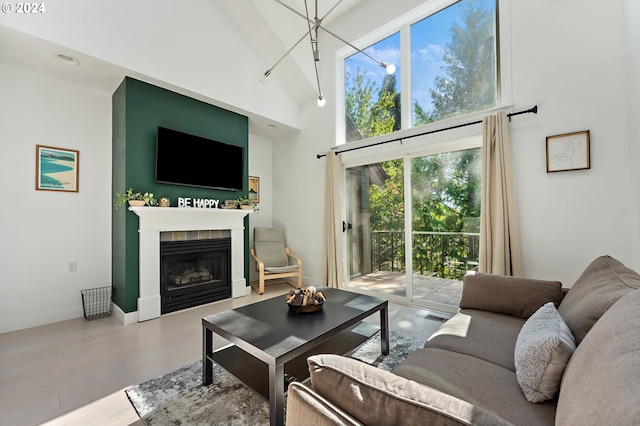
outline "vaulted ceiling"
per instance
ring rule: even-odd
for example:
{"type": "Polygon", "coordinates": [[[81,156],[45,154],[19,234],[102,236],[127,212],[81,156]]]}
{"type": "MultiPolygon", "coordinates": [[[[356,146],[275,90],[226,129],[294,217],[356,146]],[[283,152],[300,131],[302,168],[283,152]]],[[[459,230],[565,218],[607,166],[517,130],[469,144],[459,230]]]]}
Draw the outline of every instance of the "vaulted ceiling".
{"type": "MultiPolygon", "coordinates": [[[[252,46],[261,61],[271,67],[290,49],[294,49],[274,67],[273,75],[285,83],[288,91],[300,103],[307,102],[317,96],[317,89],[313,58],[309,38],[304,36],[308,31],[307,21],[290,9],[304,15],[308,12],[312,19],[316,15],[323,20],[323,24],[330,28],[331,22],[363,0],[306,0],[306,8],[304,0],[209,0],[218,3],[233,24],[243,35],[247,43],[252,46]],[[292,48],[299,40],[300,44],[292,48]]],[[[81,55],[81,67],[60,66],[59,60],[52,60],[53,52],[57,52],[66,46],[58,46],[53,43],[7,27],[0,22],[0,61],[23,68],[105,92],[112,93],[125,75],[136,77],[135,73],[106,61],[86,55],[81,55]]],[[[255,69],[255,77],[257,81],[267,69],[255,69]]],[[[323,52],[323,59],[328,58],[328,52],[323,52]]],[[[273,129],[271,133],[263,136],[274,136],[273,129]]]]}
{"type": "MultiPolygon", "coordinates": [[[[313,57],[309,37],[305,37],[309,28],[305,19],[301,15],[308,15],[312,20],[316,16],[321,19],[323,25],[330,26],[331,22],[359,3],[364,0],[279,0],[217,0],[259,55],[263,61],[271,67],[290,49],[294,48],[274,69],[273,74],[277,73],[287,84],[299,102],[304,102],[316,94],[317,89],[313,57]]],[[[257,70],[257,79],[265,70],[257,70]]]]}

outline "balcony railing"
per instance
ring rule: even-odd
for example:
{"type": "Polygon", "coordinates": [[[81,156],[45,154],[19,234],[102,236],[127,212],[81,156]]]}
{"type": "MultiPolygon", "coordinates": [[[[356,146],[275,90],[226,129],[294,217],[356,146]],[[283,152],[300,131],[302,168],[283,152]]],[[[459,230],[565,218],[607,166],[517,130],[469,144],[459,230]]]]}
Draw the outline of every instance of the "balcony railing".
{"type": "MultiPolygon", "coordinates": [[[[412,232],[413,273],[422,275],[460,280],[468,270],[476,269],[479,261],[479,233],[439,232],[412,232]]],[[[392,271],[406,272],[405,251],[405,235],[403,231],[372,231],[372,271],[392,271]]]]}

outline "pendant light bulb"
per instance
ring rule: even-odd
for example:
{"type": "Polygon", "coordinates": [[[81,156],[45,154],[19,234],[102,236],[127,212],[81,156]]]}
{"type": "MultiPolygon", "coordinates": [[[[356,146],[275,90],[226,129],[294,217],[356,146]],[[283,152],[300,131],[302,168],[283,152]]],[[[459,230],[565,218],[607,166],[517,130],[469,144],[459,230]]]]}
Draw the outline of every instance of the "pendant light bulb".
{"type": "Polygon", "coordinates": [[[395,73],[396,69],[396,68],[394,64],[390,64],[386,66],[386,73],[390,75],[395,73]]]}
{"type": "Polygon", "coordinates": [[[319,107],[323,107],[326,103],[326,99],[324,98],[322,94],[320,94],[318,98],[317,103],[319,107]]]}
{"type": "Polygon", "coordinates": [[[271,70],[270,69],[266,71],[260,76],[259,82],[260,81],[261,83],[265,83],[267,79],[270,75],[271,74],[271,70]]]}

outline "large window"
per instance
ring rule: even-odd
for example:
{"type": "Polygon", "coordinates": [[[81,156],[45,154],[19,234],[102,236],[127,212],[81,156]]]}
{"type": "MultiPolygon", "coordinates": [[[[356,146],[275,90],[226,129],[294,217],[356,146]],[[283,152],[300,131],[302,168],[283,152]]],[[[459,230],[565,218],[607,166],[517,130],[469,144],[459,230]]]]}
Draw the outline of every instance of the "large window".
{"type": "Polygon", "coordinates": [[[361,53],[344,59],[345,83],[345,138],[347,142],[393,132],[407,127],[423,125],[454,116],[492,108],[498,105],[497,0],[461,0],[408,24],[397,33],[374,44],[364,51],[381,60],[396,65],[396,74],[386,74],[384,69],[361,53]],[[400,75],[411,76],[405,87],[410,87],[410,95],[402,94],[400,75]],[[410,111],[411,117],[404,117],[401,111],[410,111]],[[408,58],[409,63],[402,63],[399,58],[408,58]],[[410,103],[410,107],[404,109],[401,103],[410,103]],[[404,31],[409,37],[399,36],[404,31]],[[410,41],[401,44],[406,38],[410,41]]]}
{"type": "Polygon", "coordinates": [[[400,42],[400,34],[397,33],[365,49],[366,53],[390,64],[398,64],[394,73],[390,74],[383,68],[361,53],[355,54],[344,60],[345,88],[346,134],[346,141],[353,141],[396,131],[401,128],[400,82],[401,68],[399,64],[400,42]]]}

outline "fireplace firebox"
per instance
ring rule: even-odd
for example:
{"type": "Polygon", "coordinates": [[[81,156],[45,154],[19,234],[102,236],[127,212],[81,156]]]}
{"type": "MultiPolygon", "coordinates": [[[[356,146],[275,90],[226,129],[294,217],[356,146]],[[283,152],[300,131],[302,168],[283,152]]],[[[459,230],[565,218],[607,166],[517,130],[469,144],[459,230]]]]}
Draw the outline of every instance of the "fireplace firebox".
{"type": "Polygon", "coordinates": [[[160,245],[160,278],[161,312],[163,314],[229,298],[231,297],[231,238],[178,241],[162,241],[160,245]]]}

